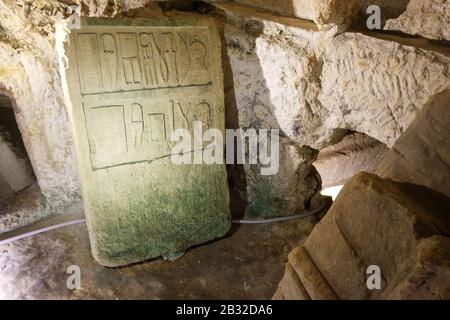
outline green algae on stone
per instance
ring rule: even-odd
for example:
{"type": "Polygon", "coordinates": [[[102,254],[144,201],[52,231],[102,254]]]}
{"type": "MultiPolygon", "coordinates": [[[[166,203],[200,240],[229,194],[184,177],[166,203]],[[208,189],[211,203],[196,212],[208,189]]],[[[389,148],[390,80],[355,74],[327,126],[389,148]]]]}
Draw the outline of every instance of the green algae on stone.
{"type": "Polygon", "coordinates": [[[257,176],[257,180],[254,185],[248,206],[247,205],[245,216],[250,219],[254,219],[255,218],[259,219],[272,218],[276,217],[285,216],[287,207],[286,200],[281,198],[277,196],[273,189],[272,181],[272,177],[268,176],[257,176]]]}
{"type": "Polygon", "coordinates": [[[110,267],[121,266],[157,257],[175,257],[189,248],[223,236],[230,228],[229,198],[225,165],[176,165],[171,162],[171,134],[178,128],[192,131],[193,121],[202,121],[205,127],[214,128],[224,131],[224,98],[220,40],[214,21],[197,15],[183,14],[176,17],[134,22],[128,19],[83,19],[81,29],[73,31],[60,41],[60,59],[66,88],[65,93],[73,130],[82,187],[85,210],[93,255],[100,264],[110,267]]]}

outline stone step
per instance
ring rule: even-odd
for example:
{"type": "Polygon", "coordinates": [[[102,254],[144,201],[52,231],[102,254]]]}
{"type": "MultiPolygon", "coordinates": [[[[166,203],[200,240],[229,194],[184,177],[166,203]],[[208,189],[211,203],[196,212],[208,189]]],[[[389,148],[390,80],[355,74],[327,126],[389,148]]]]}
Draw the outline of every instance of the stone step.
{"type": "Polygon", "coordinates": [[[334,300],[338,298],[336,294],[316,266],[305,247],[301,246],[293,251],[289,256],[289,261],[299,278],[309,296],[314,300],[334,300]]]}
{"type": "MultiPolygon", "coordinates": [[[[360,173],[347,183],[325,217],[315,228],[303,246],[296,249],[289,255],[289,263],[295,271],[309,295],[313,299],[330,299],[329,295],[320,295],[328,290],[314,292],[311,288],[322,288],[324,282],[341,299],[359,299],[400,297],[409,298],[416,296],[437,297],[449,296],[450,291],[449,282],[438,283],[437,279],[445,279],[448,274],[448,261],[450,261],[445,244],[443,249],[427,249],[429,240],[437,235],[443,244],[448,241],[450,234],[450,198],[434,191],[420,186],[399,183],[366,173],[360,173]],[[372,291],[367,288],[367,271],[369,266],[378,266],[381,270],[381,279],[382,287],[380,291],[372,291]],[[429,269],[445,271],[427,273],[429,269]],[[417,292],[408,296],[407,292],[417,292]]],[[[280,284],[281,297],[283,290],[291,285],[280,284]]],[[[305,299],[302,293],[297,299],[305,299]]],[[[290,277],[285,277],[284,282],[289,281],[290,277]]],[[[432,245],[433,248],[442,246],[432,245]]]]}

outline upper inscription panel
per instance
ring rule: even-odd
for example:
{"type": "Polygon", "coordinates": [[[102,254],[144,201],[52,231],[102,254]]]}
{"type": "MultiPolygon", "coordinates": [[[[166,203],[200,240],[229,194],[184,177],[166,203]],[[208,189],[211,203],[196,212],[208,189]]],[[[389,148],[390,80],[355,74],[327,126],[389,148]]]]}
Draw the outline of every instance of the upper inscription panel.
{"type": "Polygon", "coordinates": [[[75,34],[76,57],[80,86],[82,95],[145,90],[161,88],[172,88],[196,86],[202,86],[211,84],[211,60],[210,43],[207,27],[152,27],[143,29],[136,28],[114,30],[110,28],[104,32],[80,32],[75,34]]]}

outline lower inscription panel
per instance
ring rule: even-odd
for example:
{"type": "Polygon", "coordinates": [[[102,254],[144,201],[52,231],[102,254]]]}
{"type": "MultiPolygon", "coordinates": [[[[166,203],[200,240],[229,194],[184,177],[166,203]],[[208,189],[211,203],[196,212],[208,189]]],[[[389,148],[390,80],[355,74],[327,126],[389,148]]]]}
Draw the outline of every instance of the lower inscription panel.
{"type": "Polygon", "coordinates": [[[173,131],[177,129],[186,129],[192,133],[194,122],[202,121],[204,130],[214,126],[214,118],[213,97],[184,97],[186,98],[158,99],[150,99],[146,98],[127,100],[118,106],[117,99],[110,103],[104,101],[100,106],[98,102],[92,103],[85,103],[83,107],[89,144],[91,164],[94,170],[128,164],[155,160],[171,156],[173,144],[171,138],[173,131]]]}

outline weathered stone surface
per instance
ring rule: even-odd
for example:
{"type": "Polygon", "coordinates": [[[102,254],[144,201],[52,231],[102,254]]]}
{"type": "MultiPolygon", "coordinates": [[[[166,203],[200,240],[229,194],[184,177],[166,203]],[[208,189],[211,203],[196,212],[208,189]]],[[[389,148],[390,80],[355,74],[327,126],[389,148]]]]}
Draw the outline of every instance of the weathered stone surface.
{"type": "MultiPolygon", "coordinates": [[[[70,1],[45,0],[37,1],[10,1],[0,0],[0,92],[8,96],[14,103],[15,116],[18,124],[41,191],[46,200],[36,216],[40,217],[55,213],[62,213],[67,205],[80,201],[79,177],[77,171],[73,143],[64,101],[55,45],[55,25],[60,20],[67,20],[69,16],[67,8],[71,5],[70,1]]],[[[81,14],[88,16],[113,16],[119,14],[150,17],[161,16],[161,11],[157,5],[148,0],[117,2],[103,0],[81,0],[81,14]],[[133,10],[146,5],[145,9],[133,10]]],[[[23,208],[7,217],[1,217],[9,221],[16,220],[18,215],[22,217],[20,227],[28,218],[30,222],[36,221],[31,215],[33,208],[23,208]],[[25,211],[30,214],[27,219],[21,214],[25,211]]],[[[0,229],[15,227],[12,225],[1,225],[0,229]]],[[[29,201],[42,201],[38,198],[29,201]]]]}
{"type": "MultiPolygon", "coordinates": [[[[53,206],[48,204],[47,199],[43,196],[37,183],[35,183],[25,189],[17,193],[12,197],[4,201],[0,201],[0,235],[8,232],[37,222],[53,213],[54,212],[48,210],[53,206]]],[[[65,213],[63,214],[68,214],[75,209],[79,211],[82,206],[82,200],[74,201],[59,209],[65,213]]]]}
{"type": "Polygon", "coordinates": [[[450,103],[450,90],[446,90],[430,98],[429,102],[408,129],[397,141],[377,170],[378,175],[401,182],[408,182],[425,186],[438,191],[450,197],[450,137],[449,133],[450,121],[450,115],[449,111],[450,103]]]}
{"type": "MultiPolygon", "coordinates": [[[[363,173],[354,178],[344,187],[330,211],[328,216],[333,216],[342,234],[361,259],[366,263],[376,264],[382,268],[384,277],[389,280],[395,275],[399,265],[408,257],[418,240],[437,234],[450,235],[449,199],[428,189],[412,185],[405,185],[382,179],[376,176],[363,173]]],[[[317,232],[313,232],[306,244],[307,249],[320,235],[318,226],[317,232]]],[[[314,258],[318,252],[314,250],[310,255],[314,258]]]]}
{"type": "Polygon", "coordinates": [[[402,300],[409,299],[422,300],[426,299],[433,300],[439,299],[446,300],[450,299],[450,238],[439,236],[433,236],[421,242],[415,250],[412,257],[403,265],[397,276],[392,282],[391,286],[384,291],[380,298],[384,299],[402,300]]]}
{"type": "Polygon", "coordinates": [[[449,84],[449,76],[450,54],[446,49],[441,53],[433,50],[433,45],[417,43],[413,40],[409,43],[398,37],[375,38],[360,34],[346,33],[336,37],[327,48],[323,58],[323,63],[321,77],[321,91],[319,95],[319,100],[327,114],[327,118],[335,122],[336,127],[345,128],[364,133],[382,142],[391,147],[400,136],[404,130],[410,126],[417,113],[428,101],[431,96],[447,88],[449,84]]]}
{"type": "Polygon", "coordinates": [[[367,12],[368,7],[372,5],[376,5],[380,7],[381,11],[381,15],[382,25],[384,25],[387,20],[396,18],[406,11],[408,4],[411,0],[398,0],[394,1],[390,0],[360,0],[360,15],[356,19],[355,24],[361,26],[366,27],[367,18],[370,16],[367,12]]]}
{"type": "MultiPolygon", "coordinates": [[[[251,205],[256,197],[269,198],[269,205],[255,206],[270,209],[262,215],[290,214],[307,207],[320,188],[320,180],[311,165],[315,158],[318,150],[338,142],[348,129],[362,132],[392,146],[431,95],[443,89],[443,83],[448,83],[448,54],[426,44],[408,43],[397,37],[376,38],[359,34],[347,33],[333,39],[337,28],[321,33],[328,26],[341,26],[351,20],[353,4],[361,10],[371,2],[382,7],[383,19],[387,16],[391,18],[405,10],[405,1],[376,0],[372,1],[293,1],[275,2],[259,0],[257,6],[271,12],[270,6],[276,4],[285,11],[277,14],[292,16],[284,17],[250,9],[248,0],[247,7],[218,3],[218,7],[226,9],[228,22],[244,33],[243,37],[231,27],[227,29],[228,48],[235,82],[231,87],[235,86],[243,128],[250,122],[257,127],[280,128],[282,132],[281,172],[278,176],[262,180],[261,188],[249,193],[251,205]],[[251,101],[258,101],[256,116],[252,116],[253,109],[251,101]],[[271,185],[271,197],[266,197],[266,185],[271,185]],[[291,7],[298,11],[299,15],[287,13],[291,7]],[[258,94],[262,87],[266,93],[258,94]],[[398,96],[397,81],[401,90],[398,96]]],[[[55,51],[54,24],[61,18],[66,19],[68,2],[49,1],[17,2],[0,0],[2,12],[0,39],[0,87],[15,101],[17,117],[39,184],[49,203],[58,206],[79,197],[79,184],[70,132],[68,127],[55,51]]],[[[149,18],[168,14],[165,10],[178,1],[165,1],[164,10],[154,1],[145,0],[118,2],[103,0],[86,1],[82,0],[82,15],[111,17],[118,15],[149,18]]],[[[249,175],[250,184],[262,179],[249,175]]],[[[183,2],[183,7],[190,9],[188,2],[183,2]]]]}
{"type": "MultiPolygon", "coordinates": [[[[317,155],[316,151],[339,142],[348,130],[364,133],[391,147],[409,125],[431,96],[447,87],[449,80],[448,72],[450,57],[447,49],[416,41],[406,41],[402,38],[382,36],[376,38],[357,33],[345,33],[333,38],[333,33],[319,31],[305,22],[270,15],[232,6],[219,5],[225,11],[228,22],[225,29],[228,53],[234,81],[234,91],[238,114],[239,124],[242,128],[279,128],[283,134],[280,156],[280,168],[290,168],[281,171],[267,183],[247,167],[247,187],[250,203],[254,202],[253,194],[269,185],[274,195],[271,199],[280,199],[284,202],[285,214],[292,214],[299,209],[303,209],[320,188],[320,180],[311,166],[317,155]]],[[[278,200],[273,200],[268,207],[274,215],[279,214],[278,200]]]]}
{"type": "MultiPolygon", "coordinates": [[[[360,0],[350,0],[346,1],[338,0],[320,0],[318,4],[319,9],[316,13],[314,21],[317,23],[320,29],[327,29],[336,26],[338,32],[344,31],[351,24],[359,9],[360,4],[360,0]]],[[[305,2],[310,2],[306,0],[305,2]]]]}
{"type": "Polygon", "coordinates": [[[346,183],[351,178],[356,174],[362,171],[374,174],[378,167],[383,160],[389,150],[384,144],[366,135],[359,133],[350,133],[344,137],[342,141],[336,144],[321,150],[314,165],[321,177],[322,181],[322,187],[325,188],[342,185],[346,183]]]}
{"type": "MultiPolygon", "coordinates": [[[[225,31],[234,79],[237,104],[240,111],[244,109],[243,103],[254,101],[255,92],[267,92],[262,99],[270,113],[266,115],[260,112],[258,119],[265,117],[262,121],[278,125],[289,138],[300,145],[307,145],[317,149],[321,149],[343,138],[342,129],[348,129],[369,135],[391,147],[401,134],[411,123],[417,113],[428,101],[430,97],[448,87],[449,80],[448,71],[450,59],[450,52],[447,48],[423,41],[379,34],[367,35],[349,32],[333,37],[332,33],[320,32],[304,23],[294,23],[265,15],[227,8],[226,12],[230,23],[239,28],[227,27],[225,31]],[[251,72],[255,82],[244,81],[251,72]]],[[[248,118],[255,113],[247,106],[241,118],[248,118]]]]}
{"type": "MultiPolygon", "coordinates": [[[[325,217],[315,228],[305,244],[305,249],[310,255],[312,260],[326,281],[340,299],[367,299],[368,295],[367,291],[363,285],[365,281],[365,276],[364,263],[340,229],[336,217],[332,214],[327,214],[325,217]]],[[[336,202],[329,212],[335,208],[336,202]]],[[[304,268],[300,263],[298,268],[304,268]]]]}
{"type": "Polygon", "coordinates": [[[267,11],[286,16],[296,17],[309,20],[314,20],[316,13],[318,10],[318,1],[310,1],[308,2],[300,0],[245,0],[235,0],[236,3],[245,5],[253,7],[253,8],[267,11]]]}
{"type": "Polygon", "coordinates": [[[236,2],[250,6],[259,9],[270,11],[275,13],[314,21],[320,30],[326,30],[335,27],[337,31],[343,31],[350,25],[359,8],[359,0],[350,0],[346,1],[336,0],[283,0],[279,1],[269,0],[236,0],[236,2]]]}
{"type": "Polygon", "coordinates": [[[302,283],[294,269],[290,263],[287,263],[285,272],[284,276],[279,285],[277,291],[273,297],[273,300],[312,300],[302,283]]]}
{"type": "MultiPolygon", "coordinates": [[[[275,14],[309,20],[314,22],[320,30],[334,29],[334,32],[342,32],[347,30],[352,24],[365,27],[368,16],[367,12],[367,8],[372,5],[376,5],[380,7],[382,24],[383,26],[388,19],[393,19],[398,17],[405,12],[410,0],[398,0],[394,1],[388,0],[352,0],[348,1],[340,0],[235,0],[234,2],[254,8],[258,10],[271,12],[275,14]]],[[[220,3],[228,1],[210,0],[211,3],[220,3]]]]}
{"type": "Polygon", "coordinates": [[[194,121],[202,121],[205,128],[215,128],[224,132],[224,98],[219,35],[213,21],[196,15],[181,15],[166,19],[144,20],[85,20],[80,30],[73,31],[62,45],[65,51],[60,53],[63,72],[67,87],[67,103],[74,130],[74,137],[82,184],[85,207],[93,253],[97,261],[106,266],[119,266],[163,255],[168,256],[185,250],[189,247],[224,235],[230,227],[229,202],[225,165],[176,165],[171,160],[172,147],[171,136],[176,129],[187,129],[193,132],[194,121]]]}
{"type": "Polygon", "coordinates": [[[58,67],[56,51],[54,44],[54,26],[57,20],[68,16],[64,14],[67,4],[63,4],[58,1],[0,1],[0,90],[10,98],[14,103],[15,116],[20,130],[41,191],[47,199],[47,205],[43,207],[44,212],[36,212],[37,216],[46,215],[59,211],[67,204],[80,198],[79,183],[72,140],[67,118],[58,67]]]}
{"type": "MultiPolygon", "coordinates": [[[[282,120],[295,119],[294,110],[289,107],[295,102],[291,100],[287,106],[281,103],[288,102],[290,95],[282,96],[279,91],[272,92],[271,88],[279,88],[279,84],[272,86],[266,81],[281,81],[278,74],[284,71],[284,67],[292,66],[296,67],[297,75],[300,79],[292,83],[284,91],[289,92],[302,83],[301,75],[308,77],[307,67],[308,63],[307,57],[301,64],[296,65],[297,58],[293,48],[279,48],[283,43],[272,42],[270,37],[260,37],[257,41],[250,35],[232,26],[227,26],[225,30],[228,44],[228,52],[234,80],[234,90],[238,112],[239,126],[245,129],[284,129],[292,120],[286,123],[282,120]],[[286,63],[277,70],[267,70],[283,62],[286,63]],[[259,57],[258,52],[267,53],[264,57],[259,57]],[[279,95],[273,98],[272,93],[279,95]]],[[[320,181],[312,163],[315,159],[317,152],[307,147],[301,146],[287,136],[282,135],[280,141],[280,171],[274,176],[262,176],[258,166],[246,166],[246,176],[249,207],[248,214],[261,217],[293,214],[299,209],[303,209],[308,201],[320,191],[320,181]]]]}
{"type": "Polygon", "coordinates": [[[450,1],[446,0],[411,0],[408,5],[407,10],[398,18],[387,21],[384,29],[389,30],[398,31],[414,35],[419,35],[426,38],[438,40],[445,40],[450,41],[450,1]]]}
{"type": "Polygon", "coordinates": [[[72,142],[67,125],[67,121],[60,84],[57,80],[59,78],[56,65],[49,66],[47,62],[35,57],[35,54],[30,51],[17,51],[12,47],[1,42],[0,47],[0,87],[14,100],[16,107],[16,118],[36,176],[42,191],[55,205],[59,202],[78,197],[78,177],[75,170],[75,163],[73,157],[72,142]]]}
{"type": "Polygon", "coordinates": [[[321,273],[317,268],[314,262],[311,258],[307,250],[302,245],[300,247],[291,252],[289,256],[289,261],[295,271],[308,294],[309,297],[314,300],[332,300],[337,299],[336,293],[335,293],[321,273]]]}
{"type": "MultiPolygon", "coordinates": [[[[300,250],[308,253],[319,274],[340,299],[394,298],[399,297],[406,299],[426,297],[430,298],[443,297],[448,290],[448,281],[438,285],[437,279],[445,279],[448,275],[448,252],[447,243],[444,247],[428,244],[435,235],[447,240],[450,233],[450,199],[432,190],[417,186],[397,183],[390,180],[384,180],[374,175],[361,173],[348,182],[325,217],[316,227],[300,250]],[[366,270],[371,264],[381,267],[383,281],[381,291],[369,291],[366,286],[366,270]],[[438,270],[444,270],[441,278],[437,278],[438,270]],[[419,279],[428,279],[422,287],[419,279]],[[433,270],[433,273],[426,276],[428,270],[433,270]]],[[[306,263],[297,255],[292,255],[289,262],[297,274],[310,269],[311,263],[306,263]]],[[[307,287],[301,278],[305,289],[307,287]]],[[[289,285],[279,285],[284,288],[289,285]]],[[[298,298],[303,300],[303,295],[298,298]]]]}

